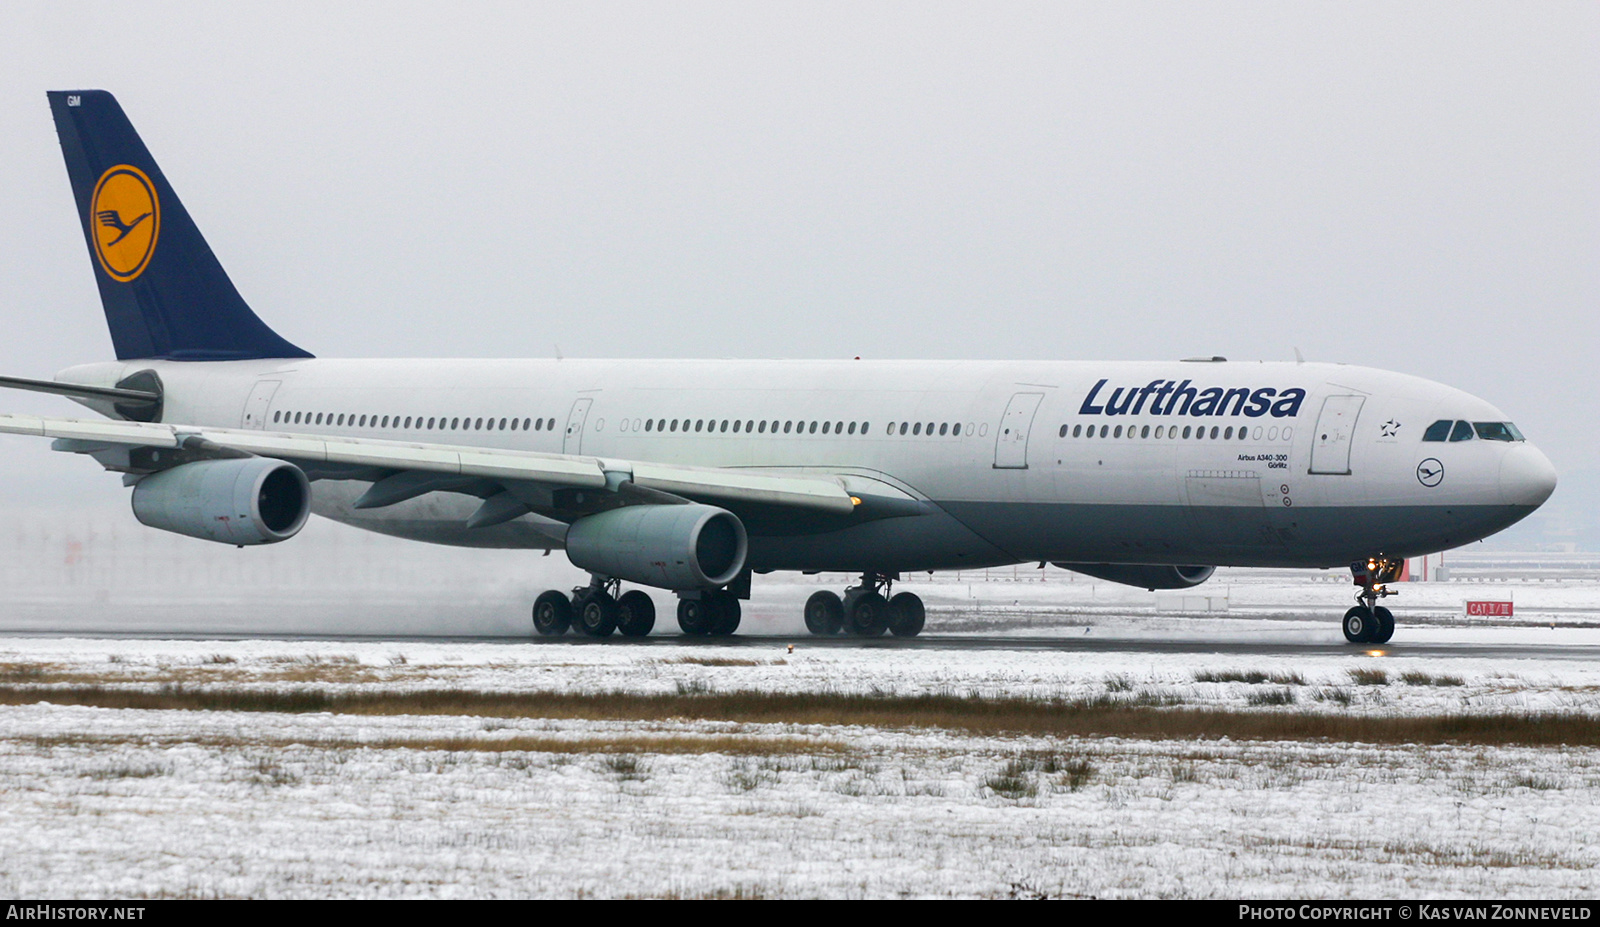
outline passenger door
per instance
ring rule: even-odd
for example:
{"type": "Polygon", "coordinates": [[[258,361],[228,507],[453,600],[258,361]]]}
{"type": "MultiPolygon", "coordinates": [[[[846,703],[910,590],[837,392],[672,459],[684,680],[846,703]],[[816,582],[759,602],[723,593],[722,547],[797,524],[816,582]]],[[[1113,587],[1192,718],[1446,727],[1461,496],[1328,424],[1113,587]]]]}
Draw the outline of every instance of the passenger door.
{"type": "Polygon", "coordinates": [[[569,414],[569,418],[563,440],[563,453],[570,454],[580,454],[582,450],[582,442],[586,419],[593,400],[589,397],[577,399],[569,414]]]}
{"type": "Polygon", "coordinates": [[[1312,437],[1312,446],[1309,473],[1314,474],[1345,475],[1351,474],[1350,461],[1351,443],[1356,422],[1366,397],[1357,395],[1337,395],[1327,397],[1318,418],[1315,432],[1312,437]]]}
{"type": "Polygon", "coordinates": [[[1029,433],[1034,417],[1043,397],[1043,393],[1017,393],[1011,398],[998,428],[994,469],[1027,469],[1027,449],[1029,433]]]}
{"type": "Polygon", "coordinates": [[[261,380],[256,383],[245,405],[241,427],[246,429],[263,430],[266,424],[271,401],[282,381],[274,380],[261,380]]]}

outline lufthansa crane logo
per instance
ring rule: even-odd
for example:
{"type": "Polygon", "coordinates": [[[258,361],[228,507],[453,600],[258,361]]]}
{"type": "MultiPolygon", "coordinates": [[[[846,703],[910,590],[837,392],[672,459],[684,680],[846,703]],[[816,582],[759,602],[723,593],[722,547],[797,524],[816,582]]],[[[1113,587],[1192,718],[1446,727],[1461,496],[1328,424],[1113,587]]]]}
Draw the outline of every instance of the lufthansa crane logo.
{"type": "Polygon", "coordinates": [[[145,270],[154,252],[160,228],[160,207],[155,189],[147,175],[136,167],[124,164],[112,167],[103,173],[96,185],[91,202],[89,219],[95,252],[104,271],[119,282],[131,282],[145,270]]]}
{"type": "Polygon", "coordinates": [[[1416,472],[1417,478],[1423,486],[1431,488],[1439,485],[1444,477],[1444,468],[1442,462],[1435,458],[1430,457],[1419,463],[1416,472]]]}

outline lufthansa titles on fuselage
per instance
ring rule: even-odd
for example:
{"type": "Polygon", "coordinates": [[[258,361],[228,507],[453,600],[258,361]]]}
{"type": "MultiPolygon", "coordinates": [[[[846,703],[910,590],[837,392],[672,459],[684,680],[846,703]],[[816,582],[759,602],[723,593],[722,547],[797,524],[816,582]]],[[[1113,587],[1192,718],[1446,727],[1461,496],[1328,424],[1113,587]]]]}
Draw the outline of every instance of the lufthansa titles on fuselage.
{"type": "Polygon", "coordinates": [[[1179,415],[1204,416],[1292,417],[1296,416],[1307,393],[1303,388],[1250,388],[1194,387],[1191,380],[1175,381],[1157,378],[1144,386],[1115,387],[1108,397],[1100,397],[1109,380],[1103,377],[1091,389],[1079,409],[1080,415],[1137,415],[1142,413],[1159,416],[1179,415]]]}

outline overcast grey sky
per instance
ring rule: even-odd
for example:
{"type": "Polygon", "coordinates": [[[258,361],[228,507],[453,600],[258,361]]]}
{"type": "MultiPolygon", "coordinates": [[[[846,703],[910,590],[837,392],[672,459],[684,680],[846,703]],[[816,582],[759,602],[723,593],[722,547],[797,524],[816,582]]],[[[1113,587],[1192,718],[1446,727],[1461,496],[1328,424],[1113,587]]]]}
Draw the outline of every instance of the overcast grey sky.
{"type": "MultiPolygon", "coordinates": [[[[0,372],[37,376],[111,354],[44,91],[96,87],[115,92],[245,297],[284,336],[322,356],[576,356],[934,357],[1132,359],[1221,354],[1237,359],[1315,359],[1367,364],[1441,380],[1494,401],[1551,455],[1566,482],[1600,472],[1596,359],[1600,256],[1600,4],[1585,3],[613,3],[9,3],[0,13],[0,258],[0,372]]],[[[0,446],[6,480],[32,497],[126,506],[118,480],[57,457],[19,438],[0,446]]],[[[66,412],[59,399],[6,394],[7,410],[66,412]]]]}

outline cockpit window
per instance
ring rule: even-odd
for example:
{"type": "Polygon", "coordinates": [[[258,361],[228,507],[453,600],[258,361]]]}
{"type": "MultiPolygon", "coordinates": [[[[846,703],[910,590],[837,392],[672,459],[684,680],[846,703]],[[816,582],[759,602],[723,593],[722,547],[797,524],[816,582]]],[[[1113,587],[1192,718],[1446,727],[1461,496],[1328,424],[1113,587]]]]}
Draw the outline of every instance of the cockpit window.
{"type": "Polygon", "coordinates": [[[1511,422],[1473,422],[1478,437],[1485,440],[1508,441],[1521,441],[1525,440],[1521,434],[1511,422]]]}
{"type": "Polygon", "coordinates": [[[1422,440],[1426,442],[1442,442],[1447,440],[1453,423],[1452,420],[1439,420],[1428,427],[1424,433],[1422,440]]]}
{"type": "Polygon", "coordinates": [[[1455,442],[1470,440],[1473,438],[1473,428],[1468,422],[1457,420],[1455,424],[1449,440],[1455,442]]]}

